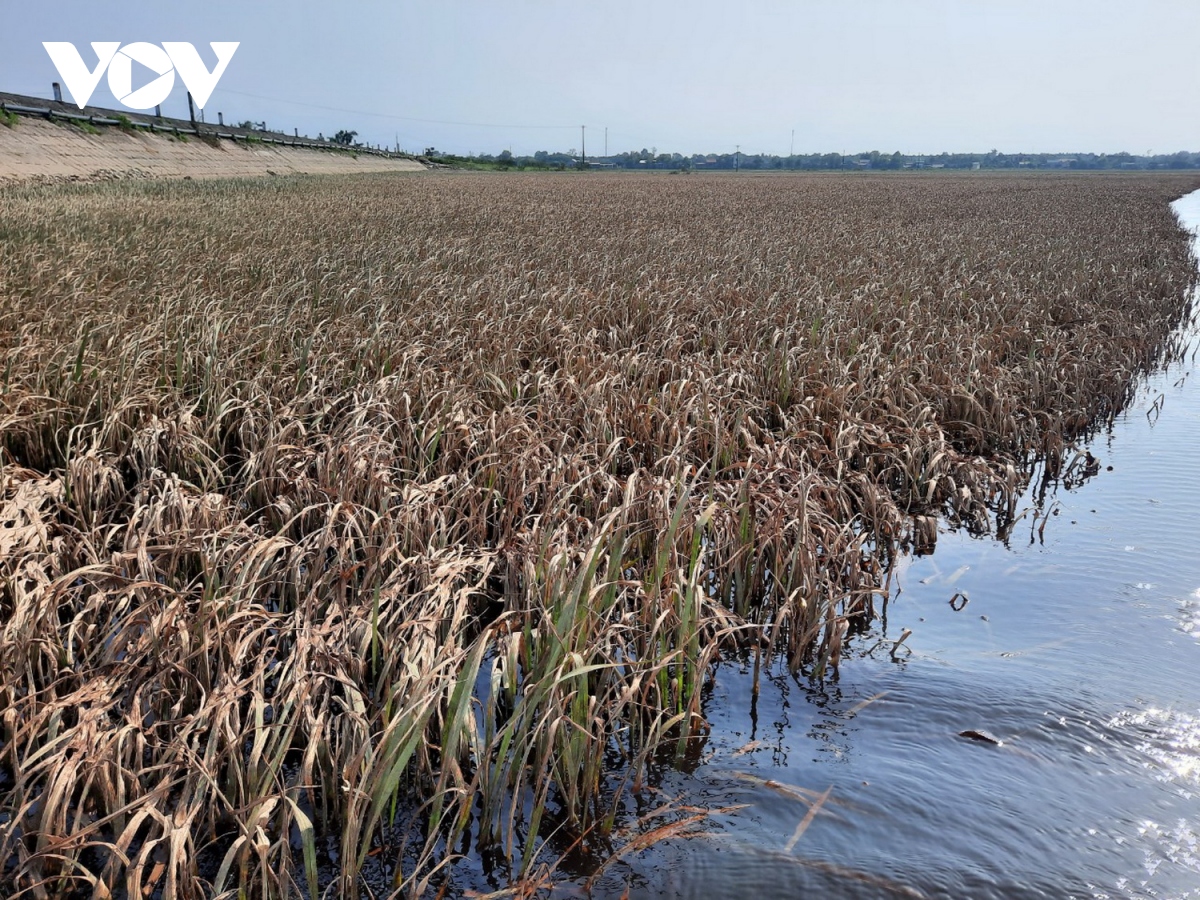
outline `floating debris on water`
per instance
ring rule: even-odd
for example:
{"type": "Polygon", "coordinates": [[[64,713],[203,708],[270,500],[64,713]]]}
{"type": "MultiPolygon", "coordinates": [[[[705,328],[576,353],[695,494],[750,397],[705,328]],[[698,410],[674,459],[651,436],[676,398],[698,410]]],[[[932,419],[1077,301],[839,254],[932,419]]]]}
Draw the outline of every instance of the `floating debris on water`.
{"type": "Polygon", "coordinates": [[[959,736],[980,742],[1000,746],[1004,744],[1003,740],[990,732],[979,729],[970,729],[959,732],[959,736]]]}

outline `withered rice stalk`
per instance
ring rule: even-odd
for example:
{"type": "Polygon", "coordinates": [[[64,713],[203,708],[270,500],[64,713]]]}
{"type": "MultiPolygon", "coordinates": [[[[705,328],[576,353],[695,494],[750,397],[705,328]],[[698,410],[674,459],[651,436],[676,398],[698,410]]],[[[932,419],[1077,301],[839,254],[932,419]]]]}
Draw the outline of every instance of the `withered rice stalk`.
{"type": "Polygon", "coordinates": [[[1055,477],[1074,438],[1120,411],[1139,373],[1174,353],[1193,273],[1187,242],[1166,204],[1200,183],[1193,175],[1097,177],[403,177],[6,188],[0,198],[0,885],[23,896],[357,896],[363,867],[377,865],[403,895],[452,888],[456,853],[504,859],[510,883],[531,885],[546,860],[546,834],[618,853],[620,793],[641,790],[653,755],[703,732],[700,692],[721,654],[742,644],[820,676],[873,611],[894,554],[933,546],[939,513],[972,530],[1005,529],[1033,464],[1055,477]]]}

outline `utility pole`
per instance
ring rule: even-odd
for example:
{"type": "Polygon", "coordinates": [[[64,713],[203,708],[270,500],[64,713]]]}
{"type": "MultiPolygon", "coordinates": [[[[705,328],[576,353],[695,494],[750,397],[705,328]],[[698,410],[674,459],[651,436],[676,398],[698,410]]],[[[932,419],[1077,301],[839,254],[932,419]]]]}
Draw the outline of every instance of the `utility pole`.
{"type": "Polygon", "coordinates": [[[608,156],[608,130],[607,125],[604,130],[604,154],[606,159],[608,156]]]}
{"type": "Polygon", "coordinates": [[[794,156],[794,136],[795,132],[792,128],[791,135],[791,140],[789,150],[789,157],[794,156]]]}
{"type": "Polygon", "coordinates": [[[581,124],[581,167],[586,166],[586,126],[581,124]]]}
{"type": "Polygon", "coordinates": [[[736,145],[735,160],[735,173],[740,172],[740,145],[736,145]]]}

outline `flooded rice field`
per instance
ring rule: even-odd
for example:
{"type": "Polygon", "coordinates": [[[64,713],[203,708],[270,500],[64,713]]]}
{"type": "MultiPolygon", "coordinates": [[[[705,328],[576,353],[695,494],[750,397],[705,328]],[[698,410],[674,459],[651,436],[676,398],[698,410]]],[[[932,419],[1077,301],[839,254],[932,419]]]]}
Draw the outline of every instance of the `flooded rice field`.
{"type": "MultiPolygon", "coordinates": [[[[1088,447],[1099,466],[1071,488],[1031,486],[1020,507],[1027,511],[1005,542],[948,531],[940,535],[934,555],[905,561],[886,613],[843,661],[839,677],[820,684],[778,667],[763,677],[755,699],[751,665],[722,667],[705,710],[713,728],[701,760],[663,785],[664,792],[704,806],[749,805],[708,822],[705,836],[673,842],[640,868],[635,894],[700,898],[757,896],[1075,898],[1200,897],[1200,494],[1200,373],[1196,372],[1194,319],[1187,361],[1144,380],[1135,403],[1088,447]]],[[[1200,227],[1200,192],[1177,201],[1175,209],[1189,229],[1200,227]]]]}
{"type": "Polygon", "coordinates": [[[1200,497],[1191,450],[1199,405],[1183,306],[1197,279],[1194,254],[1168,203],[1200,186],[1195,174],[940,176],[565,178],[468,176],[26,186],[0,195],[0,725],[0,896],[215,897],[643,896],[1188,897],[1200,881],[1195,855],[1200,567],[1190,549],[1200,497]],[[1056,470],[1066,450],[1067,473],[1026,491],[1020,467],[1038,457],[1056,470]],[[1001,537],[970,537],[984,532],[989,511],[1007,521],[1001,537]]]}

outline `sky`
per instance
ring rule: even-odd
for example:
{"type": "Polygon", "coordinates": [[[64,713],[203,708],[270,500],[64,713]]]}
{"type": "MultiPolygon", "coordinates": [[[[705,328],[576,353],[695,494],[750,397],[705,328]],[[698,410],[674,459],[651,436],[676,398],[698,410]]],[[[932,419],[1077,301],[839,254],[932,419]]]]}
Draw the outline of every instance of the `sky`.
{"type": "MultiPolygon", "coordinates": [[[[435,0],[388,2],[105,2],[101,0],[1,0],[0,90],[49,97],[58,75],[42,41],[73,41],[90,68],[96,64],[91,41],[190,41],[210,67],[217,61],[208,41],[241,43],[203,112],[207,121],[264,121],[273,129],[328,136],[340,129],[357,130],[360,141],[418,151],[431,147],[454,153],[570,151],[585,143],[590,157],[611,152],[646,149],[683,153],[894,152],[1200,152],[1200,0],[855,0],[741,0],[559,2],[555,0],[435,0]]],[[[162,112],[187,117],[186,92],[178,78],[162,112]]],[[[117,107],[105,78],[90,103],[117,107]]]]}

